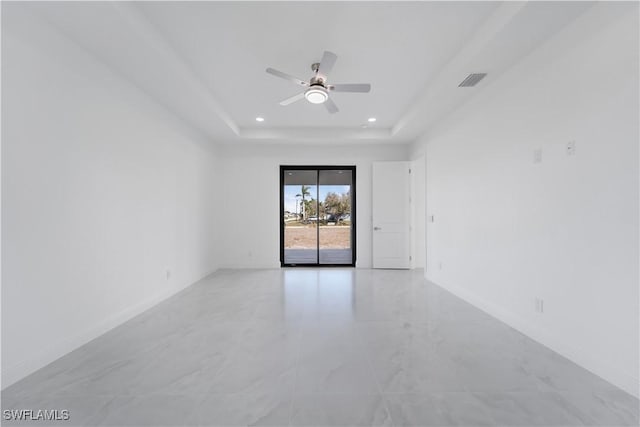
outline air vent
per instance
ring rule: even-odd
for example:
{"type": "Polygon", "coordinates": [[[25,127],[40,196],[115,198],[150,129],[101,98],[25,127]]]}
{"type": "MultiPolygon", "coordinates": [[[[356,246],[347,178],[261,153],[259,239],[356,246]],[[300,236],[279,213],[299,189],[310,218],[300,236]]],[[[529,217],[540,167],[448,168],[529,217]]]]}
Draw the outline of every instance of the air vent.
{"type": "Polygon", "coordinates": [[[461,87],[472,87],[474,86],[482,80],[487,74],[485,73],[473,73],[466,77],[458,86],[461,87]]]}

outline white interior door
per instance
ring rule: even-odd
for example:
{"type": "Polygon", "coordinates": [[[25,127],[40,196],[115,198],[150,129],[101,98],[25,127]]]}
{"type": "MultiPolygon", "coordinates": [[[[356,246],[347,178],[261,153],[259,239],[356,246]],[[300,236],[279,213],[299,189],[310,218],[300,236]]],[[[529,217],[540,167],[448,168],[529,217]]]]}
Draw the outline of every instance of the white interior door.
{"type": "Polygon", "coordinates": [[[373,162],[372,181],[373,193],[372,202],[373,246],[372,250],[373,256],[373,268],[383,268],[406,269],[410,268],[410,169],[409,162],[373,162]]]}

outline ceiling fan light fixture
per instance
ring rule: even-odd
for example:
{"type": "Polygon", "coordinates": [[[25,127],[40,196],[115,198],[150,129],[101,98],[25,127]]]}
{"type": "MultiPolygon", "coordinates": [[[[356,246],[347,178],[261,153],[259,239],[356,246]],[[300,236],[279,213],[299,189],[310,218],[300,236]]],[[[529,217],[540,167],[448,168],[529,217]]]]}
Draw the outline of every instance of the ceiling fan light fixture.
{"type": "Polygon", "coordinates": [[[321,104],[325,102],[328,98],[328,93],[324,88],[320,87],[312,87],[306,91],[304,95],[308,102],[315,104],[321,104]]]}

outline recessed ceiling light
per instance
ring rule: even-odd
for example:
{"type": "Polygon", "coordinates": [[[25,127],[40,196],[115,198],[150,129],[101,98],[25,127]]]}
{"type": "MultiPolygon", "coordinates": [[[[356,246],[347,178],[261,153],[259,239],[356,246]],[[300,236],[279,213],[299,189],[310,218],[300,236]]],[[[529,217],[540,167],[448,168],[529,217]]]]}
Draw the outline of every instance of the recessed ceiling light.
{"type": "Polygon", "coordinates": [[[370,117],[369,119],[368,117],[368,122],[372,123],[376,121],[377,119],[374,117],[370,117]]]}
{"type": "Polygon", "coordinates": [[[263,122],[266,120],[262,117],[256,117],[255,121],[256,120],[258,122],[263,122]]]}

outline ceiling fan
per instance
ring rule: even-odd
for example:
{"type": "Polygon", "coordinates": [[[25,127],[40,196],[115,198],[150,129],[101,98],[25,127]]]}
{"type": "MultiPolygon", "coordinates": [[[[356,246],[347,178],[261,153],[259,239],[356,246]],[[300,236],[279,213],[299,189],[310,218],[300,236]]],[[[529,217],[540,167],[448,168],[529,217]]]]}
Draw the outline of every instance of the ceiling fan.
{"type": "Polygon", "coordinates": [[[337,60],[337,56],[333,52],[325,51],[320,62],[310,65],[315,74],[308,82],[272,68],[267,68],[266,72],[273,75],[290,81],[296,84],[308,88],[303,92],[295,95],[280,102],[280,105],[285,106],[289,105],[304,98],[309,102],[315,104],[324,104],[329,113],[335,113],[339,111],[335,103],[330,99],[329,92],[344,92],[367,93],[371,90],[371,84],[327,84],[327,77],[337,60]]]}

